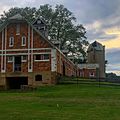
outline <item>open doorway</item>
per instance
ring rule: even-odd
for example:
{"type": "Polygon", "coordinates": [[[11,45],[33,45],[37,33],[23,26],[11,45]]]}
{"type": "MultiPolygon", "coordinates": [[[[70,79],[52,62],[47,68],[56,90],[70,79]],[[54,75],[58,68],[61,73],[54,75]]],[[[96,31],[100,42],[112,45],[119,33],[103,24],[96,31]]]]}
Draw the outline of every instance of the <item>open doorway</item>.
{"type": "Polygon", "coordinates": [[[21,56],[15,56],[14,59],[14,71],[21,71],[21,56]]]}
{"type": "Polygon", "coordinates": [[[20,89],[21,87],[21,85],[28,85],[28,77],[6,77],[6,81],[7,89],[20,89]]]}

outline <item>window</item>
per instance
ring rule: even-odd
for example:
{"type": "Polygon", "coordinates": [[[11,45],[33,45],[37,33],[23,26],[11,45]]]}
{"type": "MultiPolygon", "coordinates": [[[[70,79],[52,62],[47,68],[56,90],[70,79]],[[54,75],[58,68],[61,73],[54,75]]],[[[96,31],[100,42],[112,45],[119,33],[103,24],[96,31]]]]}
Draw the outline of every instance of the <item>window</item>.
{"type": "Polygon", "coordinates": [[[26,46],[26,37],[24,36],[22,36],[22,46],[26,46]]]}
{"type": "Polygon", "coordinates": [[[92,72],[90,72],[89,75],[90,77],[94,77],[94,73],[92,72]]]}
{"type": "Polygon", "coordinates": [[[8,56],[8,62],[13,62],[13,56],[8,56]]]}
{"type": "Polygon", "coordinates": [[[25,55],[23,56],[22,57],[22,62],[26,62],[27,60],[27,56],[25,55]]]}
{"type": "Polygon", "coordinates": [[[14,44],[14,37],[10,37],[9,40],[9,47],[12,47],[14,44]]]}
{"type": "Polygon", "coordinates": [[[20,24],[17,24],[16,27],[16,35],[20,35],[20,24]]]}
{"type": "Polygon", "coordinates": [[[35,56],[35,61],[48,61],[49,59],[49,54],[40,54],[35,56]]]}
{"type": "Polygon", "coordinates": [[[49,54],[44,54],[44,60],[45,60],[49,59],[49,54]]]}
{"type": "Polygon", "coordinates": [[[39,20],[38,19],[37,24],[41,24],[41,20],[39,20]]]}
{"type": "Polygon", "coordinates": [[[41,60],[41,55],[36,55],[35,61],[36,60],[41,60]]]}
{"type": "Polygon", "coordinates": [[[36,75],[35,77],[35,81],[42,81],[42,75],[36,75]]]}

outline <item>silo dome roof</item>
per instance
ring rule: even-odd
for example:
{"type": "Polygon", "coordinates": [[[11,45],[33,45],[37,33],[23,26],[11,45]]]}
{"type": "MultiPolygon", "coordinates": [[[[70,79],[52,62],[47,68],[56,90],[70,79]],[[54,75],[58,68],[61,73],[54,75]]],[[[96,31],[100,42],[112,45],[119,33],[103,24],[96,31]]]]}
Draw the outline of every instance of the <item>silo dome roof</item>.
{"type": "Polygon", "coordinates": [[[91,51],[91,49],[94,49],[98,51],[102,51],[104,49],[103,45],[96,41],[92,43],[89,45],[89,46],[87,51],[91,51]]]}

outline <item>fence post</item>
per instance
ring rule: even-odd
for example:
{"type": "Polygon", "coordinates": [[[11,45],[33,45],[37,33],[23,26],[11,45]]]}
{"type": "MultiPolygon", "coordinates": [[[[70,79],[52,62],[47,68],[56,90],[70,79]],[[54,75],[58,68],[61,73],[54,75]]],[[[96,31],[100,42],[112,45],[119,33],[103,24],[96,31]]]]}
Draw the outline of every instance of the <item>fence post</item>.
{"type": "Polygon", "coordinates": [[[96,82],[97,80],[100,88],[100,83],[99,72],[99,68],[96,68],[96,82]]]}

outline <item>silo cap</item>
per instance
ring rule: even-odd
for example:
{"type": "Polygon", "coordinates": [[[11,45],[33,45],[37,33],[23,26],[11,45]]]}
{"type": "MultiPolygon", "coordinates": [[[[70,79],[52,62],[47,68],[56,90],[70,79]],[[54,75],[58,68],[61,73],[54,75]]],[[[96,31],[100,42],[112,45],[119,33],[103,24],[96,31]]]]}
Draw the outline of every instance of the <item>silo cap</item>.
{"type": "Polygon", "coordinates": [[[87,51],[91,51],[93,49],[99,51],[103,51],[104,50],[104,46],[100,43],[96,41],[92,43],[89,45],[89,46],[87,51]]]}

